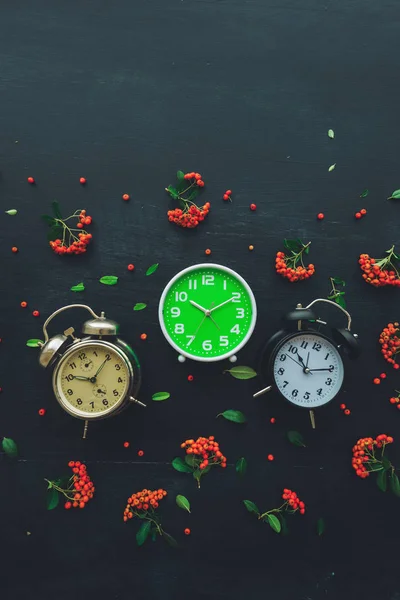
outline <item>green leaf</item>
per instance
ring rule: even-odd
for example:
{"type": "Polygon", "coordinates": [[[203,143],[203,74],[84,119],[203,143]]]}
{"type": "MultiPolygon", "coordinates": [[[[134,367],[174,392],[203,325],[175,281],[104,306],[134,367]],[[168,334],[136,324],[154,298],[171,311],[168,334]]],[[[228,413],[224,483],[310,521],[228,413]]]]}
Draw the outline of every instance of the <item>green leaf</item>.
{"type": "Polygon", "coordinates": [[[12,209],[5,211],[5,213],[11,216],[15,216],[17,214],[17,210],[15,209],[12,209]]]}
{"type": "Polygon", "coordinates": [[[18,456],[18,448],[15,442],[10,438],[4,437],[2,441],[2,448],[6,455],[12,458],[14,458],[18,456]]]}
{"type": "Polygon", "coordinates": [[[280,512],[279,517],[279,518],[281,522],[282,530],[281,528],[282,534],[284,536],[289,534],[289,530],[287,526],[287,522],[284,516],[280,512]]]}
{"type": "Polygon", "coordinates": [[[332,139],[334,139],[335,135],[334,131],[331,129],[329,129],[328,132],[328,137],[332,139]]]}
{"type": "Polygon", "coordinates": [[[40,342],[41,344],[45,343],[41,340],[39,339],[28,339],[26,343],[26,346],[31,347],[40,347],[40,342]]]}
{"type": "Polygon", "coordinates": [[[279,520],[276,516],[272,514],[268,514],[267,516],[269,525],[275,532],[280,533],[281,531],[281,524],[279,520]]]}
{"type": "Polygon", "coordinates": [[[197,197],[199,193],[199,189],[198,188],[194,188],[190,193],[188,197],[187,196],[187,200],[192,201],[197,197]]]}
{"type": "Polygon", "coordinates": [[[381,491],[386,492],[387,488],[387,474],[385,470],[383,470],[378,473],[376,481],[377,485],[381,491]]]}
{"type": "Polygon", "coordinates": [[[176,540],[171,535],[164,531],[163,530],[162,536],[165,540],[170,546],[175,548],[178,547],[178,544],[176,540]]]}
{"type": "Polygon", "coordinates": [[[323,534],[325,531],[325,522],[323,518],[321,517],[320,517],[317,522],[317,532],[319,536],[323,535],[323,534]]]}
{"type": "Polygon", "coordinates": [[[170,393],[166,392],[157,392],[152,395],[152,400],[155,401],[163,401],[169,398],[170,398],[170,393]]]}
{"type": "Polygon", "coordinates": [[[365,198],[367,195],[368,197],[369,191],[368,189],[365,189],[361,192],[360,197],[361,198],[365,198]]]}
{"type": "Polygon", "coordinates": [[[177,178],[178,182],[180,182],[184,181],[184,175],[185,175],[183,171],[179,170],[177,172],[177,178]]]}
{"type": "Polygon", "coordinates": [[[177,458],[174,458],[171,464],[174,469],[180,472],[188,473],[192,473],[193,469],[184,462],[180,457],[175,457],[177,458]]]}
{"type": "Polygon", "coordinates": [[[146,308],[147,306],[147,304],[145,303],[136,303],[133,309],[135,311],[140,311],[146,308]]]}
{"type": "Polygon", "coordinates": [[[400,482],[398,477],[396,473],[392,472],[391,476],[390,477],[390,484],[391,490],[396,496],[400,497],[400,482]]]}
{"type": "Polygon", "coordinates": [[[306,447],[303,436],[298,432],[296,431],[287,431],[287,436],[290,442],[295,445],[297,446],[306,447]]]}
{"type": "Polygon", "coordinates": [[[257,375],[256,371],[250,367],[246,366],[235,366],[228,370],[225,370],[224,373],[227,372],[231,374],[234,378],[244,380],[250,379],[256,377],[257,375]]]}
{"type": "Polygon", "coordinates": [[[192,454],[186,454],[184,458],[186,464],[192,467],[194,467],[195,466],[196,456],[192,454]]]}
{"type": "Polygon", "coordinates": [[[57,219],[62,219],[62,217],[60,209],[59,204],[57,201],[53,201],[52,204],[53,211],[54,215],[57,219]]]}
{"type": "Polygon", "coordinates": [[[42,215],[41,217],[44,221],[50,225],[54,225],[56,222],[54,218],[48,215],[42,215]]]}
{"type": "Polygon", "coordinates": [[[331,278],[333,283],[336,285],[345,287],[345,281],[340,278],[334,277],[332,278],[331,278]]]}
{"type": "Polygon", "coordinates": [[[112,286],[112,285],[116,285],[118,281],[118,277],[117,276],[107,275],[100,278],[99,282],[105,285],[112,286]]]}
{"type": "Polygon", "coordinates": [[[236,471],[239,475],[243,475],[246,473],[247,469],[247,462],[245,458],[243,457],[242,457],[238,459],[238,460],[235,467],[236,471]]]}
{"type": "Polygon", "coordinates": [[[383,456],[382,459],[382,465],[384,470],[387,471],[387,470],[391,469],[392,466],[389,460],[386,456],[383,456]]]}
{"type": "Polygon", "coordinates": [[[47,500],[46,502],[47,506],[47,510],[52,510],[58,506],[59,502],[59,493],[53,488],[51,488],[47,493],[47,500]]]}
{"type": "Polygon", "coordinates": [[[179,195],[177,189],[171,185],[169,185],[166,189],[166,190],[173,199],[178,199],[179,195]]]}
{"type": "Polygon", "coordinates": [[[56,226],[51,226],[49,230],[48,229],[47,237],[48,241],[52,241],[56,239],[62,239],[63,235],[63,228],[58,225],[54,225],[56,226]]]}
{"type": "Polygon", "coordinates": [[[283,243],[285,248],[296,254],[300,251],[303,245],[302,243],[297,240],[289,239],[285,238],[283,243]]]}
{"type": "Polygon", "coordinates": [[[343,299],[343,294],[339,294],[341,295],[336,295],[335,299],[335,303],[339,305],[340,306],[345,309],[346,307],[346,303],[344,297],[343,299]]]}
{"type": "Polygon", "coordinates": [[[139,529],[136,534],[136,541],[138,546],[142,546],[145,542],[146,541],[151,529],[151,522],[149,521],[145,521],[147,522],[142,523],[139,529]]]}
{"type": "Polygon", "coordinates": [[[332,172],[336,167],[336,163],[332,164],[328,169],[328,172],[332,172]]]}
{"type": "Polygon", "coordinates": [[[399,199],[400,197],[400,189],[396,189],[388,199],[390,200],[391,199],[399,199]]]}
{"type": "Polygon", "coordinates": [[[198,481],[200,480],[201,476],[209,472],[211,468],[211,465],[209,465],[204,468],[205,469],[197,469],[193,471],[193,477],[198,481]]]}
{"type": "Polygon", "coordinates": [[[151,265],[147,270],[145,274],[147,276],[151,275],[152,274],[156,271],[157,271],[158,267],[159,267],[159,263],[154,263],[156,264],[151,265]]]}
{"type": "Polygon", "coordinates": [[[233,422],[240,423],[244,423],[248,420],[247,419],[244,414],[240,411],[229,409],[221,413],[218,414],[217,417],[222,416],[226,419],[233,422]]]}
{"type": "Polygon", "coordinates": [[[155,528],[153,528],[151,532],[151,536],[152,542],[155,542],[156,540],[157,533],[157,529],[155,528]]]}
{"type": "Polygon", "coordinates": [[[247,510],[252,513],[260,514],[260,512],[256,504],[253,502],[249,500],[243,500],[243,502],[247,510]]]}
{"type": "Polygon", "coordinates": [[[77,292],[81,292],[85,290],[85,286],[84,286],[83,282],[81,282],[76,285],[72,286],[70,289],[70,291],[77,292]]]}
{"type": "Polygon", "coordinates": [[[190,513],[190,503],[186,497],[182,495],[177,495],[176,498],[176,503],[178,506],[179,507],[186,511],[190,513]]]}

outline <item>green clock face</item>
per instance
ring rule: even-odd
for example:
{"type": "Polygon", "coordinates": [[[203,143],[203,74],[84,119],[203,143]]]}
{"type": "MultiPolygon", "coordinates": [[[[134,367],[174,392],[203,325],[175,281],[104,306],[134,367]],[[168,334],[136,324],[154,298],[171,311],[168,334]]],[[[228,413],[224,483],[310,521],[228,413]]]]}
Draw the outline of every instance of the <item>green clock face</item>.
{"type": "Polygon", "coordinates": [[[159,317],[162,330],[169,343],[183,355],[201,361],[213,361],[222,359],[232,355],[247,342],[254,328],[256,319],[256,305],[252,291],[243,278],[230,269],[216,264],[194,265],[177,274],[166,287],[160,300],[159,317]]]}

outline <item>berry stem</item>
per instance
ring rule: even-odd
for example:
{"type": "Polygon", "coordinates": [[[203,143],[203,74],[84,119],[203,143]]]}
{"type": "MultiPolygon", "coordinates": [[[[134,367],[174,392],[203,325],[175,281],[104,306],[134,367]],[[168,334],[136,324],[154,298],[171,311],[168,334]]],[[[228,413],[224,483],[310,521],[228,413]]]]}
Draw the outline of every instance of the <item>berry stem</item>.
{"type": "Polygon", "coordinates": [[[278,508],[274,508],[259,515],[259,520],[262,519],[269,514],[273,513],[274,512],[280,513],[284,507],[289,503],[285,502],[278,508]]]}
{"type": "Polygon", "coordinates": [[[311,241],[306,244],[301,245],[303,246],[301,250],[296,254],[292,256],[287,256],[285,260],[287,266],[289,267],[295,268],[296,264],[300,260],[302,267],[305,268],[305,266],[303,262],[303,254],[306,249],[310,246],[311,242],[311,241]]]}
{"type": "Polygon", "coordinates": [[[73,490],[71,489],[67,489],[65,490],[56,485],[54,482],[47,479],[43,479],[49,484],[51,484],[51,488],[55,489],[57,491],[65,496],[68,500],[73,501],[74,501],[74,497],[71,497],[67,494],[73,492],[73,490]]]}

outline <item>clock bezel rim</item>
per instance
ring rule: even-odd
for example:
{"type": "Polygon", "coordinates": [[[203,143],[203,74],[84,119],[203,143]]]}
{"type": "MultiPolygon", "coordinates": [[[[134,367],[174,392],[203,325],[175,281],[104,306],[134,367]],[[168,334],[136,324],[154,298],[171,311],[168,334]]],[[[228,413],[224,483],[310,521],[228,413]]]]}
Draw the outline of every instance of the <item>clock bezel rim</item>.
{"type": "Polygon", "coordinates": [[[133,387],[134,379],[134,372],[133,367],[129,359],[122,350],[115,344],[106,340],[89,338],[91,339],[83,339],[78,342],[73,343],[60,358],[54,370],[52,379],[53,391],[59,404],[63,410],[72,416],[79,419],[93,421],[109,417],[119,413],[123,404],[130,396],[133,387]],[[117,353],[127,366],[129,377],[129,382],[125,394],[121,396],[120,400],[105,411],[96,414],[80,411],[78,415],[76,411],[70,404],[64,402],[61,395],[58,391],[57,384],[58,375],[64,362],[67,357],[81,347],[93,346],[94,345],[100,345],[108,348],[117,353]]]}
{"type": "Polygon", "coordinates": [[[311,328],[309,329],[299,330],[285,333],[288,333],[282,338],[272,350],[270,356],[268,364],[268,370],[271,374],[271,377],[279,395],[292,406],[310,411],[319,409],[327,405],[337,397],[343,387],[345,376],[345,369],[344,362],[338,347],[328,336],[311,328]],[[290,400],[281,392],[276,383],[274,375],[274,365],[276,356],[283,345],[290,339],[305,334],[311,334],[324,339],[330,343],[335,348],[342,363],[343,371],[343,377],[339,388],[336,394],[329,400],[323,404],[316,406],[304,406],[295,403],[290,400]]]}
{"type": "Polygon", "coordinates": [[[254,294],[250,286],[244,278],[231,268],[215,263],[199,263],[188,267],[180,271],[174,276],[169,281],[165,287],[160,298],[158,311],[159,323],[164,336],[168,342],[179,354],[196,361],[201,362],[216,362],[231,357],[241,349],[249,340],[255,328],[257,317],[257,307],[254,294]],[[213,268],[227,273],[236,278],[243,286],[246,290],[250,298],[252,309],[252,316],[250,325],[246,334],[242,341],[233,349],[228,352],[216,357],[199,357],[188,352],[179,347],[170,336],[166,329],[163,317],[163,312],[166,296],[175,282],[184,275],[191,272],[203,268],[213,268]]]}

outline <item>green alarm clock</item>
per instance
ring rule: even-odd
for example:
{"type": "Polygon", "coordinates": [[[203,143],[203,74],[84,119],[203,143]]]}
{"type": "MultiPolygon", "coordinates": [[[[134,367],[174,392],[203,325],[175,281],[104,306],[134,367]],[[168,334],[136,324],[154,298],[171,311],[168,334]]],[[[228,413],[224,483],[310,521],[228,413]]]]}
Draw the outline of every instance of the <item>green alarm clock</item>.
{"type": "Polygon", "coordinates": [[[186,357],[197,361],[210,362],[229,358],[232,363],[237,360],[235,353],[247,343],[255,327],[257,311],[254,295],[249,285],[238,273],[224,266],[216,264],[198,264],[184,269],[173,277],[163,291],[159,305],[159,320],[162,331],[167,340],[179,353],[178,360],[183,363],[186,357]]]}

